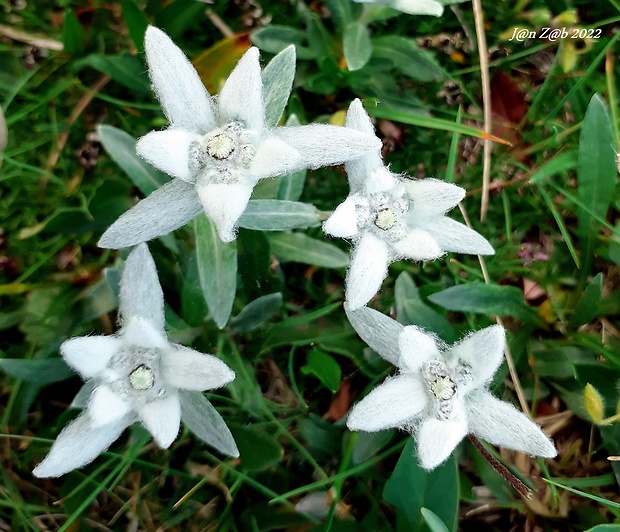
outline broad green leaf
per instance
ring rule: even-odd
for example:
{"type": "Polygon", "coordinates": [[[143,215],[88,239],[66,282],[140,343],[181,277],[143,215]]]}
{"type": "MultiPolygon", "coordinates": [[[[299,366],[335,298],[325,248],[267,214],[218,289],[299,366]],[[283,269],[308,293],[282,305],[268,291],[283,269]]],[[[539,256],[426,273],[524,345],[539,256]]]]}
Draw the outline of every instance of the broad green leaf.
{"type": "Polygon", "coordinates": [[[395,287],[395,296],[398,321],[405,325],[409,325],[413,324],[424,328],[437,334],[445,341],[452,344],[457,338],[455,331],[445,317],[426,304],[420,295],[418,289],[410,275],[406,272],[402,272],[396,280],[395,287]]]}
{"type": "Polygon", "coordinates": [[[203,3],[192,0],[175,0],[166,4],[165,7],[158,12],[155,21],[155,25],[165,31],[170,37],[174,41],[180,40],[184,32],[191,26],[195,25],[196,21],[204,17],[205,7],[203,3]]]}
{"type": "MultiPolygon", "coordinates": [[[[277,194],[277,198],[281,200],[296,201],[301,197],[304,188],[307,172],[306,168],[301,170],[281,177],[279,183],[277,194]]],[[[286,126],[299,126],[300,124],[299,120],[295,114],[289,116],[286,122],[286,126]]]]}
{"type": "Polygon", "coordinates": [[[315,55],[307,46],[306,34],[300,29],[288,26],[270,24],[255,31],[251,34],[252,43],[264,51],[274,54],[281,52],[291,44],[295,46],[296,54],[299,59],[312,59],[315,55]]]}
{"type": "Polygon", "coordinates": [[[200,392],[184,390],[179,390],[179,395],[181,403],[181,418],[186,427],[197,437],[204,442],[212,446],[222,453],[231,456],[238,456],[238,451],[234,439],[224,420],[204,395],[200,392]]]}
{"type": "Polygon", "coordinates": [[[312,375],[319,379],[323,384],[334,393],[339,389],[342,373],[339,365],[333,357],[319,349],[314,348],[309,351],[306,364],[300,368],[303,375],[312,375]]]}
{"type": "Polygon", "coordinates": [[[277,276],[278,272],[271,272],[271,255],[268,242],[266,237],[266,233],[240,229],[237,238],[238,260],[238,269],[240,280],[239,288],[243,290],[246,300],[250,301],[258,298],[262,295],[282,291],[283,280],[277,276]]]}
{"type": "Polygon", "coordinates": [[[25,306],[23,308],[23,319],[20,324],[20,328],[26,336],[29,342],[42,346],[47,346],[53,344],[62,338],[70,336],[73,331],[73,325],[80,319],[76,312],[72,312],[75,302],[75,291],[65,286],[55,286],[47,288],[31,291],[27,297],[25,306]]]}
{"type": "Polygon", "coordinates": [[[343,33],[345,28],[353,19],[352,7],[353,7],[351,0],[327,0],[327,5],[332,19],[337,29],[338,33],[343,33]]]}
{"type": "Polygon", "coordinates": [[[610,117],[603,101],[598,95],[594,95],[589,104],[584,119],[579,140],[578,163],[577,167],[578,197],[582,206],[578,206],[577,214],[578,220],[578,232],[581,243],[584,266],[584,270],[589,270],[600,225],[596,218],[605,219],[614,191],[617,178],[617,172],[614,149],[615,143],[610,117]]]}
{"type": "Polygon", "coordinates": [[[329,76],[337,74],[339,70],[338,63],[334,48],[334,44],[328,32],[318,16],[313,14],[307,17],[307,34],[310,47],[322,73],[329,76]]]}
{"type": "Polygon", "coordinates": [[[132,181],[135,186],[137,186],[144,195],[148,195],[170,180],[168,176],[148,164],[137,155],[135,150],[136,140],[131,135],[120,129],[107,125],[102,125],[98,127],[98,132],[103,146],[114,162],[119,165],[132,181]]]}
{"type": "Polygon", "coordinates": [[[620,532],[620,524],[600,524],[586,530],[585,532],[620,532]]]}
{"type": "Polygon", "coordinates": [[[384,430],[372,433],[364,432],[357,433],[357,438],[354,445],[352,455],[352,464],[361,464],[373,456],[380,451],[390,443],[396,434],[396,430],[391,429],[389,430],[384,430]]]}
{"type": "Polygon", "coordinates": [[[64,14],[62,37],[63,45],[63,51],[70,54],[81,54],[84,50],[84,34],[83,29],[73,9],[64,14]]]}
{"type": "Polygon", "coordinates": [[[574,313],[570,320],[569,325],[574,328],[576,328],[593,320],[599,314],[599,307],[602,297],[602,293],[603,273],[598,273],[589,286],[585,290],[575,309],[574,313]]]}
{"type": "Polygon", "coordinates": [[[301,233],[277,233],[268,235],[268,238],[272,252],[280,261],[285,262],[289,261],[315,265],[320,267],[331,268],[343,268],[347,266],[349,262],[349,256],[334,245],[310,237],[301,233]]]}
{"type": "Polygon", "coordinates": [[[404,448],[393,473],[385,485],[383,496],[385,501],[398,509],[397,523],[405,521],[406,525],[398,528],[405,530],[421,530],[424,519],[421,512],[422,508],[426,508],[430,510],[445,523],[450,531],[456,530],[458,513],[459,483],[455,457],[451,456],[446,462],[430,472],[424,470],[418,463],[414,451],[414,441],[411,437],[404,448]]]}
{"type": "Polygon", "coordinates": [[[293,46],[289,46],[275,56],[264,69],[262,73],[263,91],[265,110],[265,119],[267,127],[275,127],[278,123],[286,106],[292,87],[295,75],[295,68],[296,64],[295,49],[293,46]]]}
{"type": "Polygon", "coordinates": [[[428,300],[449,310],[463,312],[469,312],[491,316],[512,316],[533,324],[544,326],[544,322],[533,308],[528,306],[520,289],[515,287],[492,284],[479,284],[458,285],[431,295],[428,300]]]}
{"type": "Polygon", "coordinates": [[[121,0],[121,4],[123,12],[123,17],[127,26],[130,36],[136,47],[139,51],[143,51],[145,33],[148,26],[148,21],[143,10],[138,7],[134,0],[121,0]]]}
{"type": "Polygon", "coordinates": [[[258,328],[270,320],[271,317],[281,308],[283,300],[281,292],[270,294],[260,297],[250,302],[236,317],[232,319],[230,325],[235,332],[244,333],[250,332],[258,328]]]}
{"type": "Polygon", "coordinates": [[[319,211],[312,205],[305,203],[281,200],[250,200],[250,201],[245,211],[239,220],[239,226],[248,229],[267,231],[280,231],[297,228],[305,228],[320,225],[319,211]]]}
{"type": "Polygon", "coordinates": [[[14,359],[0,358],[0,369],[13,377],[22,380],[37,383],[46,384],[65,380],[75,375],[75,373],[65,362],[61,357],[55,357],[46,359],[14,359]]]}
{"type": "Polygon", "coordinates": [[[110,312],[118,307],[118,293],[121,274],[119,270],[111,268],[105,268],[103,277],[97,282],[86,289],[81,295],[81,300],[83,303],[83,308],[82,321],[88,322],[98,318],[110,312]]]}
{"type": "Polygon", "coordinates": [[[201,288],[212,318],[220,329],[224,328],[229,319],[236,291],[237,263],[237,255],[236,242],[223,243],[220,239],[214,224],[205,216],[198,216],[194,221],[194,228],[196,243],[197,266],[201,288]]]}
{"type": "Polygon", "coordinates": [[[241,460],[240,468],[247,471],[264,471],[279,463],[283,455],[283,450],[276,437],[255,426],[243,426],[231,423],[230,428],[238,446],[241,460]]]}
{"type": "Polygon", "coordinates": [[[356,22],[352,22],[347,25],[343,36],[343,44],[344,54],[349,70],[354,71],[361,69],[367,64],[373,52],[373,46],[370,38],[370,34],[366,26],[356,22]]]}
{"type": "Polygon", "coordinates": [[[151,89],[145,66],[139,58],[127,52],[123,52],[114,56],[106,56],[97,54],[93,54],[75,62],[75,68],[78,70],[89,67],[109,75],[115,81],[131,90],[143,95],[150,94],[151,89]]]}
{"type": "Polygon", "coordinates": [[[395,68],[414,80],[421,81],[440,81],[445,78],[444,71],[429,52],[420,48],[413,39],[397,36],[385,36],[372,39],[372,57],[391,61],[395,68]]]}
{"type": "Polygon", "coordinates": [[[421,513],[423,518],[425,522],[429,527],[432,532],[449,532],[448,528],[444,523],[435,513],[430,510],[426,508],[421,508],[421,513]]]}

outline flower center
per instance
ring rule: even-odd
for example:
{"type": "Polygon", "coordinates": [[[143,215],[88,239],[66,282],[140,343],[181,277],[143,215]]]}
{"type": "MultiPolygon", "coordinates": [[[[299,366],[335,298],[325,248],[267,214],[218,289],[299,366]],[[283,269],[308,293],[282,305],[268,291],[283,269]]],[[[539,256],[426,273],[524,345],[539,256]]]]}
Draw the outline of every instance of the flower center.
{"type": "Polygon", "coordinates": [[[153,387],[154,383],[154,374],[152,369],[144,365],[139,365],[130,373],[129,378],[130,383],[133,388],[138,391],[145,391],[153,387]]]}
{"type": "Polygon", "coordinates": [[[449,376],[442,375],[437,375],[429,384],[430,392],[440,401],[444,401],[448,400],[454,396],[456,389],[456,385],[449,376]]]}
{"type": "Polygon", "coordinates": [[[392,228],[396,225],[397,221],[396,213],[392,209],[388,208],[384,208],[377,211],[374,220],[374,224],[380,229],[386,231],[392,228]]]}
{"type": "Polygon", "coordinates": [[[219,160],[227,159],[234,151],[236,147],[236,143],[232,137],[225,133],[219,133],[209,139],[206,144],[206,152],[212,157],[219,160]]]}

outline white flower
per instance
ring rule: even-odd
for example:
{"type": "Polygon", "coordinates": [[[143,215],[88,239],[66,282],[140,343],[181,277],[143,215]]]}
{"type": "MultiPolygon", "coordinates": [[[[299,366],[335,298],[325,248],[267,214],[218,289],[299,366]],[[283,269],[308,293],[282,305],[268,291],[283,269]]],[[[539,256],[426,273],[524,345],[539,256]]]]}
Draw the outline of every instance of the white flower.
{"type": "Polygon", "coordinates": [[[34,470],[34,475],[40,477],[59,476],[90,462],[107,449],[127,427],[139,420],[153,436],[157,444],[163,448],[168,448],[177,436],[182,418],[192,431],[196,422],[196,405],[205,409],[200,421],[206,425],[198,436],[224,453],[238,457],[236,445],[222,419],[199,391],[222,387],[234,379],[235,374],[228,366],[217,358],[168,341],[164,329],[164,300],[155,265],[145,243],[132,250],[127,260],[121,281],[120,302],[121,330],[113,336],[87,336],[70,339],[62,344],[61,352],[66,362],[78,372],[87,382],[85,386],[92,389],[85,411],[63,429],[46,458],[34,470]]]}
{"type": "Polygon", "coordinates": [[[351,323],[363,339],[382,356],[399,367],[399,373],[374,389],[361,401],[354,406],[348,417],[347,426],[352,430],[374,432],[393,427],[404,429],[412,433],[417,443],[417,454],[422,467],[430,470],[445,461],[465,435],[470,433],[495,445],[523,452],[531,455],[551,458],[557,455],[555,447],[539,427],[510,404],[494,397],[487,387],[502,361],[506,334],[501,326],[491,326],[474,333],[452,346],[447,346],[436,337],[415,326],[403,326],[374,310],[365,307],[356,311],[347,311],[351,323]]]}
{"type": "MultiPolygon", "coordinates": [[[[331,236],[353,239],[353,248],[350,269],[347,275],[347,303],[354,309],[364,306],[378,290],[386,276],[389,264],[403,258],[415,260],[434,260],[449,251],[485,255],[494,253],[493,249],[484,238],[464,225],[444,216],[446,212],[454,207],[464,197],[465,192],[461,187],[435,179],[412,179],[393,174],[383,164],[379,149],[346,165],[351,191],[346,200],[337,207],[332,215],[324,224],[324,231],[331,236]]],[[[351,128],[372,134],[374,130],[369,117],[358,100],[350,105],[345,124],[351,128]]]]}
{"type": "Polygon", "coordinates": [[[433,0],[353,0],[358,3],[370,3],[381,4],[408,14],[417,15],[429,15],[440,16],[443,14],[444,8],[442,4],[433,0]]]}
{"type": "MultiPolygon", "coordinates": [[[[300,170],[342,163],[377,147],[377,139],[369,135],[330,125],[316,125],[270,128],[265,122],[265,99],[274,95],[263,94],[258,48],[253,47],[241,58],[216,98],[210,97],[196,71],[181,50],[159,29],[148,27],[145,39],[145,49],[152,86],[171,125],[164,131],[153,131],[138,140],[137,153],[155,167],[176,178],[159,189],[122,216],[102,236],[98,246],[112,248],[126,247],[166,234],[188,222],[203,210],[215,224],[223,242],[234,241],[237,222],[247,205],[254,187],[259,180],[300,170]]],[[[291,79],[288,87],[286,79],[278,80],[276,90],[288,97],[291,79]]],[[[291,62],[289,71],[294,71],[294,47],[287,55],[291,62]]]]}

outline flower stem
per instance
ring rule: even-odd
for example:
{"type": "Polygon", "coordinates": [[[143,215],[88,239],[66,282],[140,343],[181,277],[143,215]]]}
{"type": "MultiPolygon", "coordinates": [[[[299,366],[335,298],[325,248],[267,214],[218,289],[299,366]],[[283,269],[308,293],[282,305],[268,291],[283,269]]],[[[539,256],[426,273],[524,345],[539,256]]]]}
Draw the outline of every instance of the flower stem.
{"type": "Polygon", "coordinates": [[[532,491],[520,480],[493,456],[489,452],[476,437],[469,433],[468,437],[474,446],[497,472],[519,493],[528,500],[532,498],[532,491]]]}

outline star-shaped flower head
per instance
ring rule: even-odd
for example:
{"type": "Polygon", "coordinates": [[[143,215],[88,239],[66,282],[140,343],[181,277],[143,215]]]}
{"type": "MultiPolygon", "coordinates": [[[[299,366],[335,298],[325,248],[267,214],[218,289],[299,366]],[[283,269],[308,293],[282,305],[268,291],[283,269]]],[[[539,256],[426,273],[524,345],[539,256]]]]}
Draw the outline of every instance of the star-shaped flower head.
{"type": "Polygon", "coordinates": [[[353,326],[364,340],[383,357],[398,367],[399,373],[374,389],[351,409],[346,425],[352,430],[374,432],[393,427],[409,431],[416,440],[418,457],[422,467],[429,470],[435,468],[448,458],[463,437],[470,433],[495,445],[523,452],[533,456],[554,457],[557,453],[553,444],[540,428],[512,405],[493,396],[488,389],[489,382],[501,364],[505,342],[505,332],[501,326],[491,326],[474,333],[452,346],[447,346],[436,337],[415,326],[403,326],[373,309],[365,307],[355,311],[348,310],[347,314],[353,326]]]}
{"type": "Polygon", "coordinates": [[[137,421],[141,422],[152,435],[159,447],[168,448],[177,436],[181,420],[204,441],[230,456],[238,456],[238,451],[233,438],[223,420],[200,391],[222,387],[234,379],[235,374],[227,365],[217,358],[168,341],[164,329],[164,300],[155,265],[145,243],[132,250],[127,260],[121,281],[119,313],[122,327],[117,334],[109,336],[87,336],[70,339],[62,344],[61,352],[66,362],[87,381],[86,386],[92,389],[85,411],[63,429],[46,458],[32,472],[39,477],[56,477],[89,463],[108,448],[128,426],[137,421]]]}
{"type": "Polygon", "coordinates": [[[434,0],[353,0],[358,3],[368,3],[381,4],[408,14],[417,15],[429,15],[440,16],[443,14],[444,8],[442,4],[434,0]]]}
{"type": "MultiPolygon", "coordinates": [[[[437,259],[447,252],[458,252],[472,254],[494,254],[493,248],[481,235],[462,224],[446,217],[445,213],[454,207],[464,197],[465,192],[461,187],[435,179],[413,179],[394,174],[383,165],[380,150],[376,150],[345,165],[350,185],[350,193],[346,200],[337,207],[331,216],[324,224],[324,232],[333,236],[352,239],[353,247],[350,267],[347,277],[346,296],[349,306],[354,309],[364,306],[378,290],[386,276],[389,264],[403,258],[420,261],[437,259]]],[[[351,104],[347,114],[346,126],[373,135],[374,129],[369,117],[358,100],[351,104]]]]}
{"type": "Polygon", "coordinates": [[[281,75],[272,86],[272,93],[264,95],[257,47],[250,48],[240,60],[215,99],[211,98],[195,70],[183,52],[160,29],[148,27],[145,39],[145,50],[153,88],[170,123],[169,129],[151,132],[138,140],[137,153],[152,165],[175,178],[142,201],[116,221],[102,236],[98,246],[109,248],[127,247],[166,234],[188,222],[202,211],[215,223],[222,242],[234,241],[237,222],[244,211],[256,183],[263,178],[283,175],[303,169],[342,163],[376,148],[379,140],[365,133],[331,125],[314,125],[272,128],[266,123],[265,101],[274,99],[274,91],[285,102],[291,89],[294,67],[295,57],[293,46],[286,53],[281,75]]]}

